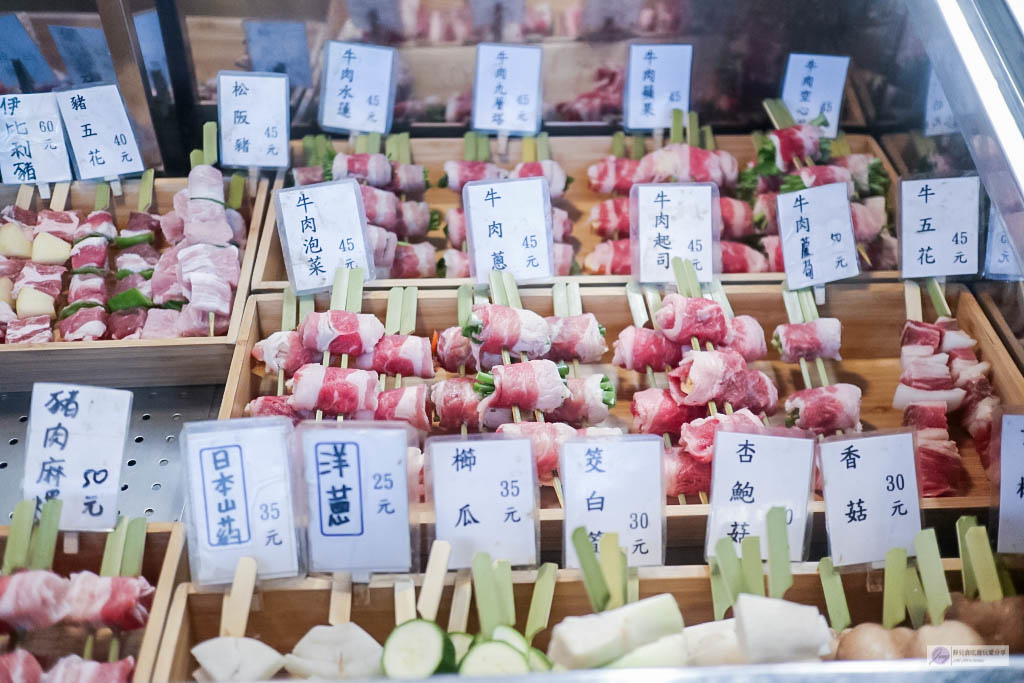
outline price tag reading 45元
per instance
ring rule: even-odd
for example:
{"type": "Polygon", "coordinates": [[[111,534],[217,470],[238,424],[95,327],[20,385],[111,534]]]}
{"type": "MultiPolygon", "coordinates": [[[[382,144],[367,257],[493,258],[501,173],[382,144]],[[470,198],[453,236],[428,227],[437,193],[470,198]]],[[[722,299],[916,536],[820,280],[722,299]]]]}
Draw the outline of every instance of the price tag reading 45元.
{"type": "Polygon", "coordinates": [[[59,528],[70,530],[110,529],[115,525],[118,513],[117,499],[119,494],[121,466],[131,411],[133,394],[128,391],[89,386],[52,383],[34,383],[32,393],[22,494],[40,501],[55,498],[64,500],[59,528]]]}
{"type": "Polygon", "coordinates": [[[290,132],[289,81],[287,74],[260,72],[220,71],[218,75],[218,127],[220,138],[220,157],[222,166],[238,168],[286,168],[289,164],[289,136],[290,132]]]}
{"type": "MultiPolygon", "coordinates": [[[[803,560],[807,530],[807,505],[811,493],[814,440],[810,439],[718,431],[715,438],[710,511],[706,537],[706,555],[713,556],[716,543],[723,537],[730,537],[737,546],[748,536],[765,537],[765,521],[767,513],[773,506],[786,508],[787,533],[792,561],[803,560]]],[[[762,555],[767,558],[767,543],[761,543],[762,555]]]]}
{"type": "Polygon", "coordinates": [[[542,53],[540,46],[529,46],[482,43],[477,46],[473,101],[472,126],[475,130],[520,135],[534,135],[540,130],[542,96],[541,77],[542,53]]]}
{"type": "Polygon", "coordinates": [[[699,282],[712,282],[715,269],[720,269],[720,249],[713,237],[721,232],[713,227],[721,222],[717,187],[711,183],[694,183],[637,184],[631,189],[630,198],[632,272],[644,283],[658,283],[675,282],[671,263],[674,256],[693,262],[699,282]]]}
{"type": "Polygon", "coordinates": [[[509,270],[519,283],[553,278],[553,245],[549,188],[547,182],[541,177],[519,179],[468,182],[463,188],[463,203],[466,209],[468,250],[471,254],[471,271],[479,283],[487,283],[490,270],[509,270]]]}
{"type": "Polygon", "coordinates": [[[201,584],[222,584],[232,582],[238,559],[249,556],[258,560],[258,576],[265,579],[295,576],[299,570],[298,549],[292,497],[289,447],[293,428],[289,418],[261,417],[188,423],[182,429],[181,449],[188,477],[190,530],[188,534],[189,552],[193,580],[201,584]]]}
{"type": "Polygon", "coordinates": [[[900,181],[900,242],[902,273],[903,278],[920,278],[975,274],[978,270],[978,253],[980,180],[976,175],[956,178],[933,178],[900,181]]]}
{"type": "Polygon", "coordinates": [[[915,554],[914,540],[921,527],[921,522],[914,450],[914,434],[908,430],[903,432],[854,437],[835,437],[820,443],[820,450],[827,526],[831,557],[836,567],[884,561],[886,552],[894,547],[904,547],[911,556],[915,554]]]}
{"type": "Polygon", "coordinates": [[[565,502],[565,517],[563,539],[567,567],[579,568],[579,561],[571,541],[572,531],[581,526],[586,528],[592,542],[597,545],[603,533],[617,533],[630,566],[656,566],[664,564],[663,530],[664,526],[664,490],[662,470],[663,449],[662,440],[654,435],[632,435],[613,439],[570,440],[563,445],[560,464],[565,502]]]}
{"type": "Polygon", "coordinates": [[[672,109],[679,109],[684,112],[689,110],[691,68],[693,46],[685,44],[632,43],[629,48],[629,60],[624,100],[624,126],[629,130],[648,130],[669,128],[672,124],[672,109]]]}
{"type": "Polygon", "coordinates": [[[391,130],[393,106],[397,81],[395,77],[396,65],[396,54],[393,48],[353,43],[331,41],[326,44],[325,49],[327,67],[322,85],[319,114],[319,124],[324,130],[347,133],[351,131],[387,133],[391,130]]]}
{"type": "Polygon", "coordinates": [[[436,437],[427,440],[426,447],[435,512],[435,538],[451,542],[450,569],[469,568],[476,552],[489,552],[492,558],[507,560],[514,566],[535,565],[538,559],[536,468],[532,458],[530,440],[496,436],[488,438],[436,437]]]}
{"type": "Polygon", "coordinates": [[[409,515],[409,495],[407,471],[410,429],[398,423],[304,423],[298,427],[304,462],[310,515],[307,537],[309,544],[309,570],[317,572],[351,571],[363,575],[376,571],[409,572],[412,568],[409,515]]]}

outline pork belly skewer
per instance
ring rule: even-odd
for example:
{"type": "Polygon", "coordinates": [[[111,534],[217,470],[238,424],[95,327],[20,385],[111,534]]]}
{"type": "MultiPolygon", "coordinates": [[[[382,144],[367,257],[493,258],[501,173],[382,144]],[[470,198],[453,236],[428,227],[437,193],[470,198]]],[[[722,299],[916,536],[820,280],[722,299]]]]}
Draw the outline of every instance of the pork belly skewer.
{"type": "Polygon", "coordinates": [[[0,625],[15,638],[23,631],[50,627],[60,622],[68,614],[66,597],[69,586],[68,580],[51,572],[62,501],[54,498],[44,504],[40,524],[33,532],[35,499],[18,502],[13,512],[9,534],[3,557],[2,575],[0,579],[0,625]],[[38,540],[32,549],[32,539],[38,540]]]}

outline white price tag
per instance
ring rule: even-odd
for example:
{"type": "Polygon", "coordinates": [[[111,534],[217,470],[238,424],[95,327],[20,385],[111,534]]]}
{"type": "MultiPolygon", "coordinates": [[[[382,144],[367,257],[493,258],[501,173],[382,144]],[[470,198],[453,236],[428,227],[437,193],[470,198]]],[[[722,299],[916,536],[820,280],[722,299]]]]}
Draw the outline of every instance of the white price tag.
{"type": "Polygon", "coordinates": [[[388,133],[391,128],[396,85],[396,53],[393,48],[362,44],[331,41],[325,45],[326,72],[322,84],[319,114],[319,125],[324,130],[346,133],[350,131],[388,133]]]}
{"type": "Polygon", "coordinates": [[[887,551],[894,547],[904,547],[910,556],[915,555],[914,540],[921,527],[921,521],[914,449],[914,434],[910,431],[849,438],[838,437],[824,441],[819,445],[824,485],[825,511],[831,557],[836,567],[884,561],[887,551]]]}
{"type": "Polygon", "coordinates": [[[845,84],[850,60],[848,56],[839,56],[815,54],[791,53],[788,58],[784,77],[781,97],[797,123],[807,123],[821,115],[825,116],[827,122],[823,137],[832,138],[837,136],[845,84]]]}
{"type": "Polygon", "coordinates": [[[7,95],[0,98],[0,173],[6,184],[17,184],[52,183],[70,181],[72,176],[62,123],[55,95],[51,93],[7,95]]]}
{"type": "Polygon", "coordinates": [[[763,557],[767,558],[768,545],[764,542],[766,513],[773,507],[786,508],[787,534],[792,562],[803,560],[808,525],[807,506],[811,494],[813,461],[815,441],[810,439],[718,431],[715,438],[714,461],[705,553],[714,556],[716,543],[723,537],[730,537],[738,547],[746,536],[760,536],[763,557]]]}
{"type": "Polygon", "coordinates": [[[182,456],[186,464],[189,490],[189,518],[191,526],[188,537],[193,580],[201,584],[222,584],[232,582],[238,558],[249,556],[258,560],[258,576],[263,579],[295,576],[299,571],[298,551],[292,494],[290,444],[292,425],[290,420],[278,416],[188,423],[181,430],[182,456]]]}
{"type": "Polygon", "coordinates": [[[1021,281],[1024,277],[1017,254],[1000,213],[994,203],[990,206],[988,238],[985,263],[984,276],[989,279],[1012,280],[1021,281]]]}
{"type": "Polygon", "coordinates": [[[934,70],[930,68],[926,96],[926,100],[923,127],[924,135],[929,136],[950,134],[958,132],[956,120],[943,89],[934,70]]]}
{"type": "Polygon", "coordinates": [[[220,158],[222,167],[247,168],[257,167],[272,168],[287,168],[289,164],[289,142],[290,120],[289,100],[290,92],[288,74],[256,72],[220,71],[218,75],[218,123],[220,142],[220,158]]]}
{"type": "Polygon", "coordinates": [[[319,572],[352,571],[364,575],[374,571],[409,572],[412,567],[409,514],[408,461],[409,433],[406,427],[380,426],[345,422],[336,426],[329,423],[305,423],[298,428],[304,463],[309,505],[309,570],[319,572]]]}
{"type": "Polygon", "coordinates": [[[549,188],[542,176],[519,179],[469,182],[462,188],[463,204],[466,210],[468,250],[472,254],[471,269],[478,282],[487,283],[490,270],[509,270],[519,283],[553,278],[553,244],[549,188]]]}
{"type": "Polygon", "coordinates": [[[505,133],[512,135],[535,135],[541,128],[542,89],[541,75],[542,53],[540,46],[530,46],[482,43],[477,46],[472,118],[472,127],[479,131],[505,133]]]}
{"type": "Polygon", "coordinates": [[[59,528],[67,530],[112,529],[116,523],[121,466],[130,418],[133,394],[129,391],[90,386],[53,383],[37,383],[33,385],[21,495],[41,501],[57,497],[63,501],[59,528]]]}
{"type": "Polygon", "coordinates": [[[372,252],[365,237],[366,223],[361,191],[355,179],[345,179],[337,181],[300,186],[278,191],[275,197],[277,227],[290,283],[298,295],[328,290],[332,286],[336,268],[363,268],[366,280],[374,279],[374,265],[372,252]]]}
{"type": "Polygon", "coordinates": [[[902,180],[900,188],[900,242],[902,278],[919,278],[974,274],[978,273],[978,251],[980,182],[977,176],[953,178],[931,178],[916,180],[902,180]]]}
{"type": "Polygon", "coordinates": [[[476,552],[488,552],[493,559],[508,560],[514,566],[536,565],[538,557],[538,531],[536,470],[529,439],[509,439],[498,436],[490,438],[435,437],[427,439],[426,448],[435,512],[435,538],[451,542],[450,569],[469,568],[476,552]]]}
{"type": "Polygon", "coordinates": [[[565,506],[563,543],[567,568],[579,568],[579,561],[571,539],[573,530],[581,526],[585,527],[596,549],[603,533],[617,533],[629,566],[656,566],[664,564],[664,489],[662,470],[663,446],[660,437],[643,435],[608,439],[571,440],[563,444],[560,465],[565,506]]]}
{"type": "Polygon", "coordinates": [[[117,85],[98,85],[78,88],[55,93],[59,108],[75,159],[76,175],[79,180],[102,179],[143,172],[144,168],[143,160],[117,85]]]}
{"type": "Polygon", "coordinates": [[[632,271],[639,281],[646,283],[675,283],[671,262],[674,257],[692,260],[699,282],[712,282],[715,269],[720,269],[719,248],[713,237],[720,232],[713,229],[714,224],[721,223],[718,188],[712,183],[665,184],[638,184],[631,187],[630,198],[632,271]]]}
{"type": "Polygon", "coordinates": [[[667,129],[672,125],[672,109],[689,110],[691,69],[693,48],[687,44],[631,43],[629,49],[629,59],[624,98],[624,127],[629,130],[667,129]]]}
{"type": "Polygon", "coordinates": [[[860,273],[846,183],[835,183],[777,195],[777,210],[788,288],[795,290],[853,277],[860,273]]]}
{"type": "Polygon", "coordinates": [[[1000,457],[999,520],[997,542],[997,553],[1017,554],[1024,553],[1024,415],[1003,413],[999,428],[1000,457]]]}

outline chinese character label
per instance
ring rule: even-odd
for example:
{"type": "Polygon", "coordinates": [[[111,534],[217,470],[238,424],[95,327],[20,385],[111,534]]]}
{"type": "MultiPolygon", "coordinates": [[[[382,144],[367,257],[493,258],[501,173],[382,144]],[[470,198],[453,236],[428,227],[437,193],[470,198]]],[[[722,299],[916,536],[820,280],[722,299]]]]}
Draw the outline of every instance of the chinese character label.
{"type": "Polygon", "coordinates": [[[630,130],[640,130],[663,129],[672,126],[672,109],[689,110],[691,64],[693,47],[686,44],[665,44],[631,43],[629,51],[629,61],[624,101],[624,115],[625,127],[630,130]]]}
{"type": "Polygon", "coordinates": [[[1024,415],[1014,414],[1003,414],[1001,420],[999,512],[999,522],[997,540],[997,553],[1024,553],[1024,415]]]}
{"type": "Polygon", "coordinates": [[[300,430],[310,509],[310,520],[308,531],[310,570],[326,572],[341,571],[410,571],[411,559],[407,470],[408,435],[406,429],[333,426],[326,427],[302,426],[300,430]]]}
{"type": "Polygon", "coordinates": [[[64,182],[72,179],[68,153],[65,143],[63,128],[55,96],[51,93],[13,94],[0,97],[0,173],[6,184],[22,184],[64,182]]]}
{"type": "Polygon", "coordinates": [[[132,392],[89,386],[37,382],[33,387],[22,493],[25,498],[34,497],[39,507],[46,499],[57,498],[64,500],[59,528],[73,530],[110,529],[116,522],[121,466],[132,406],[132,392]]]}
{"type": "Polygon", "coordinates": [[[930,68],[923,123],[923,135],[930,136],[952,134],[958,131],[956,120],[944,91],[934,70],[930,68]]]}
{"type": "Polygon", "coordinates": [[[902,273],[903,278],[918,278],[973,274],[978,272],[979,202],[980,184],[977,176],[954,178],[933,178],[900,181],[900,241],[902,273]]]}
{"type": "Polygon", "coordinates": [[[1019,280],[1024,279],[1024,271],[1022,271],[1015,247],[1011,241],[1001,214],[993,203],[990,207],[988,237],[984,275],[988,279],[1019,280]]]}
{"type": "Polygon", "coordinates": [[[630,194],[630,200],[633,271],[641,282],[650,283],[675,282],[671,264],[672,258],[679,257],[693,262],[699,282],[712,282],[716,261],[716,251],[714,223],[718,219],[718,190],[712,183],[680,184],[634,184],[630,194]]]}
{"type": "Polygon", "coordinates": [[[395,74],[395,50],[391,48],[355,43],[331,41],[325,47],[327,67],[321,90],[319,122],[322,129],[346,133],[350,131],[386,133],[390,131],[396,83],[395,74]]]}
{"type": "Polygon", "coordinates": [[[59,92],[55,93],[58,105],[74,155],[78,180],[86,180],[112,177],[143,172],[144,164],[117,85],[98,85],[59,92]]]}
{"type": "Polygon", "coordinates": [[[811,494],[814,439],[807,439],[718,431],[715,437],[715,451],[705,553],[712,556],[718,539],[729,536],[738,546],[747,535],[762,537],[762,555],[766,557],[765,516],[771,507],[785,507],[791,560],[798,561],[803,558],[807,528],[807,503],[811,494]]]}
{"type": "Polygon", "coordinates": [[[247,20],[243,22],[246,38],[246,46],[250,57],[252,70],[256,72],[282,72],[287,74],[291,85],[307,88],[313,85],[307,34],[305,22],[298,21],[247,20]]]}
{"type": "Polygon", "coordinates": [[[508,559],[513,566],[534,565],[537,561],[536,467],[533,462],[529,440],[500,438],[482,439],[465,439],[440,437],[427,439],[426,448],[434,499],[436,539],[449,541],[452,546],[449,569],[470,568],[474,554],[483,551],[495,558],[508,559]]]}
{"type": "Polygon", "coordinates": [[[468,248],[472,255],[471,264],[473,272],[478,282],[487,283],[490,270],[509,270],[518,282],[541,280],[553,277],[553,246],[549,189],[542,177],[496,181],[476,181],[468,183],[463,187],[463,203],[466,208],[468,248]]]}
{"type": "Polygon", "coordinates": [[[542,49],[538,46],[529,46],[480,43],[476,51],[476,67],[473,100],[472,127],[477,130],[502,132],[519,135],[532,135],[540,131],[542,94],[541,79],[542,49]]]}
{"type": "Polygon", "coordinates": [[[220,157],[223,167],[246,167],[283,168],[289,166],[289,79],[287,74],[227,71],[220,71],[218,75],[218,124],[220,139],[220,157]]]}
{"type": "Polygon", "coordinates": [[[289,280],[297,294],[303,294],[324,291],[331,287],[337,268],[363,268],[367,279],[373,279],[374,268],[372,251],[367,248],[368,242],[365,236],[366,221],[359,184],[353,178],[330,182],[300,186],[279,191],[275,197],[277,227],[284,254],[289,280]]]}
{"type": "Polygon", "coordinates": [[[617,533],[630,566],[654,566],[664,564],[663,531],[663,497],[662,466],[663,450],[661,440],[656,437],[642,437],[598,440],[570,440],[562,446],[561,470],[565,504],[564,543],[567,567],[579,568],[579,561],[571,541],[572,530],[585,526],[596,544],[603,533],[617,533]]]}
{"type": "Polygon", "coordinates": [[[823,114],[828,123],[824,128],[824,137],[833,139],[837,135],[840,115],[849,61],[849,56],[840,56],[791,53],[787,62],[781,96],[796,123],[806,123],[823,114]]]}
{"type": "Polygon", "coordinates": [[[836,567],[884,561],[886,552],[893,547],[904,547],[912,557],[915,553],[913,541],[921,526],[913,437],[910,431],[853,438],[830,439],[819,444],[823,474],[826,521],[831,555],[836,567]]]}
{"type": "Polygon", "coordinates": [[[858,256],[854,237],[846,183],[835,183],[777,195],[777,212],[782,239],[782,248],[788,286],[794,290],[853,277],[859,274],[858,256]]]}
{"type": "Polygon", "coordinates": [[[258,559],[260,578],[276,578],[296,575],[299,569],[298,548],[291,490],[289,460],[290,421],[276,418],[253,418],[239,420],[187,423],[182,431],[182,452],[188,475],[190,517],[193,528],[188,535],[193,577],[201,584],[230,583],[238,559],[246,555],[258,559]]]}

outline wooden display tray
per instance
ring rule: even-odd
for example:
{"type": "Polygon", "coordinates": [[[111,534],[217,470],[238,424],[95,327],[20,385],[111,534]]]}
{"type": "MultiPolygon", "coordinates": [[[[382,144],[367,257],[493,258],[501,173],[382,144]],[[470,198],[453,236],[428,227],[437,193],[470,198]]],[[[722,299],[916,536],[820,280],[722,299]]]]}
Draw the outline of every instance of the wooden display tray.
{"type": "MultiPolygon", "coordinates": [[[[327,578],[311,577],[302,579],[269,581],[258,585],[246,632],[285,655],[311,627],[327,623],[331,589],[327,578]]],[[[162,642],[154,680],[191,680],[191,673],[198,667],[189,650],[197,644],[217,635],[224,594],[223,588],[204,589],[189,583],[177,587],[162,642]]],[[[686,626],[714,620],[708,568],[705,564],[639,569],[639,598],[670,592],[679,604],[686,626]]],[[[354,587],[351,619],[382,644],[394,626],[394,585],[402,575],[373,575],[368,585],[354,587]]],[[[567,617],[592,613],[579,570],[558,570],[548,629],[539,632],[532,645],[546,651],[553,626],[567,617]]],[[[853,625],[882,619],[882,596],[881,571],[869,573],[860,570],[841,574],[853,625]]],[[[794,582],[785,595],[788,600],[814,606],[825,616],[827,612],[816,563],[793,563],[792,568],[794,582]]],[[[517,628],[524,629],[536,574],[533,570],[512,571],[517,628]]],[[[437,622],[443,626],[448,622],[455,576],[449,571],[443,588],[437,622]]],[[[949,590],[961,590],[961,579],[959,558],[943,560],[949,590]]],[[[478,631],[475,606],[469,612],[469,632],[478,631]]],[[[423,575],[412,575],[415,585],[421,586],[423,575]]],[[[1022,573],[1018,568],[1011,571],[1020,579],[1022,573]]]]}
{"type": "MultiPolygon", "coordinates": [[[[181,338],[152,340],[109,340],[8,345],[0,343],[0,391],[28,391],[34,382],[53,381],[99,384],[112,387],[211,384],[223,382],[239,332],[244,305],[248,294],[257,241],[270,189],[269,181],[264,179],[259,182],[255,197],[248,200],[242,210],[249,218],[248,241],[242,257],[239,281],[234,298],[229,329],[226,336],[181,338]]],[[[111,211],[119,228],[126,224],[130,213],[138,204],[139,180],[122,180],[123,196],[112,198],[111,211]]],[[[153,212],[171,210],[173,194],[187,186],[187,178],[157,178],[153,186],[153,212]]],[[[66,205],[85,214],[92,210],[96,188],[93,182],[73,182],[66,205]]],[[[3,193],[5,205],[13,203],[17,187],[6,186],[3,193]]],[[[35,208],[45,208],[45,203],[35,208]]]]}
{"type": "MultiPolygon", "coordinates": [[[[572,241],[576,242],[576,261],[582,266],[583,258],[601,241],[590,228],[590,213],[593,206],[610,196],[591,192],[587,179],[587,167],[611,153],[611,141],[609,136],[588,136],[584,137],[550,137],[551,157],[560,163],[567,174],[575,178],[563,197],[552,204],[567,210],[574,223],[572,241]]],[[[436,187],[446,161],[462,158],[462,140],[458,138],[412,138],[412,159],[427,168],[432,186],[423,197],[431,207],[445,214],[447,210],[461,205],[461,197],[449,189],[436,187]]],[[[267,210],[254,270],[252,287],[254,292],[282,290],[289,285],[276,226],[276,213],[272,197],[267,210]]],[[[892,182],[887,201],[892,215],[896,188],[899,176],[876,141],[868,135],[848,134],[847,138],[853,153],[870,153],[881,160],[892,182]]],[[[741,169],[756,157],[756,151],[750,135],[719,135],[715,137],[718,148],[728,150],[736,157],[741,169]]],[[[366,283],[370,289],[388,288],[402,284],[414,284],[420,287],[452,287],[471,280],[467,278],[422,278],[413,280],[381,279],[366,283]]],[[[725,274],[722,278],[725,283],[782,282],[784,273],[725,274]]],[[[630,276],[581,274],[568,279],[585,284],[625,284],[630,276]]],[[[512,168],[521,157],[521,139],[511,139],[506,156],[494,159],[501,166],[512,168]]],[[[860,276],[867,281],[899,279],[899,271],[871,271],[860,276]]],[[[448,246],[443,231],[435,230],[427,237],[441,252],[448,246]]],[[[304,157],[301,142],[291,141],[293,165],[300,166],[304,157]]],[[[348,141],[334,140],[334,148],[340,152],[349,150],[348,141]]]]}
{"type": "MultiPolygon", "coordinates": [[[[900,377],[899,344],[905,316],[904,289],[901,283],[860,283],[828,286],[826,304],[819,308],[821,316],[837,316],[843,321],[843,362],[838,365],[837,380],[855,384],[863,388],[862,420],[868,430],[900,427],[903,413],[892,408],[892,398],[900,377]]],[[[281,327],[281,294],[258,294],[248,299],[238,345],[218,418],[242,417],[245,405],[256,396],[276,393],[276,378],[253,375],[252,346],[281,327]]],[[[645,375],[611,366],[612,343],[632,320],[623,287],[588,287],[581,289],[583,311],[595,313],[606,328],[609,350],[602,363],[586,369],[607,374],[617,383],[618,402],[606,423],[628,430],[631,424],[630,403],[633,391],[648,387],[645,375]]],[[[1024,380],[972,294],[963,286],[950,284],[946,294],[963,330],[979,341],[978,355],[992,364],[992,385],[1006,404],[1024,403],[1024,380]]],[[[969,435],[955,422],[950,431],[960,448],[970,485],[963,495],[922,499],[925,524],[936,527],[942,538],[955,539],[953,522],[964,511],[986,517],[990,503],[990,485],[969,435]]],[[[770,336],[776,325],[787,321],[780,288],[775,284],[725,287],[735,313],[755,316],[770,336]]],[[[666,507],[668,549],[695,551],[703,547],[709,506],[693,499],[684,505],[673,499],[666,507]]],[[[414,334],[428,335],[456,324],[457,294],[454,290],[422,290],[414,334]]],[[[551,488],[544,488],[540,513],[542,551],[556,551],[561,548],[563,513],[551,488]]],[[[772,349],[767,359],[753,365],[774,376],[782,400],[802,387],[799,365],[783,364],[772,349]]],[[[534,288],[520,290],[523,306],[542,315],[553,315],[550,290],[534,288]]],[[[363,311],[385,318],[387,291],[371,291],[364,294],[363,311]]],[[[817,499],[809,505],[814,520],[813,542],[825,542],[823,500],[817,499]]],[[[419,504],[420,523],[433,523],[433,507],[419,504]]],[[[925,300],[925,320],[934,320],[935,314],[925,300]]],[[[317,300],[317,310],[326,309],[326,299],[317,300]]],[[[658,386],[668,386],[663,374],[658,374],[658,386]]]]}
{"type": "MultiPolygon", "coordinates": [[[[133,679],[134,683],[147,683],[151,680],[161,638],[175,587],[188,579],[188,562],[185,544],[185,531],[182,523],[152,523],[147,526],[146,543],[141,573],[156,589],[146,628],[127,633],[121,638],[121,657],[130,655],[136,657],[136,666],[133,679]]],[[[57,626],[27,634],[19,644],[35,655],[47,670],[60,656],[82,653],[88,633],[85,628],[57,626]]],[[[64,577],[81,570],[99,571],[107,534],[99,532],[78,532],[78,553],[70,554],[65,551],[65,533],[61,533],[58,538],[53,570],[64,577]]],[[[97,634],[94,657],[105,661],[111,636],[111,629],[101,629],[97,634]]],[[[6,544],[9,526],[0,527],[0,553],[6,544]]]]}
{"type": "Polygon", "coordinates": [[[1024,320],[1008,321],[1006,311],[1016,310],[1018,317],[1024,314],[1024,283],[1013,282],[979,281],[971,284],[973,289],[982,308],[987,315],[992,325],[1019,369],[1024,373],[1024,345],[1019,337],[1013,332],[1014,327],[1018,327],[1024,320]]]}

